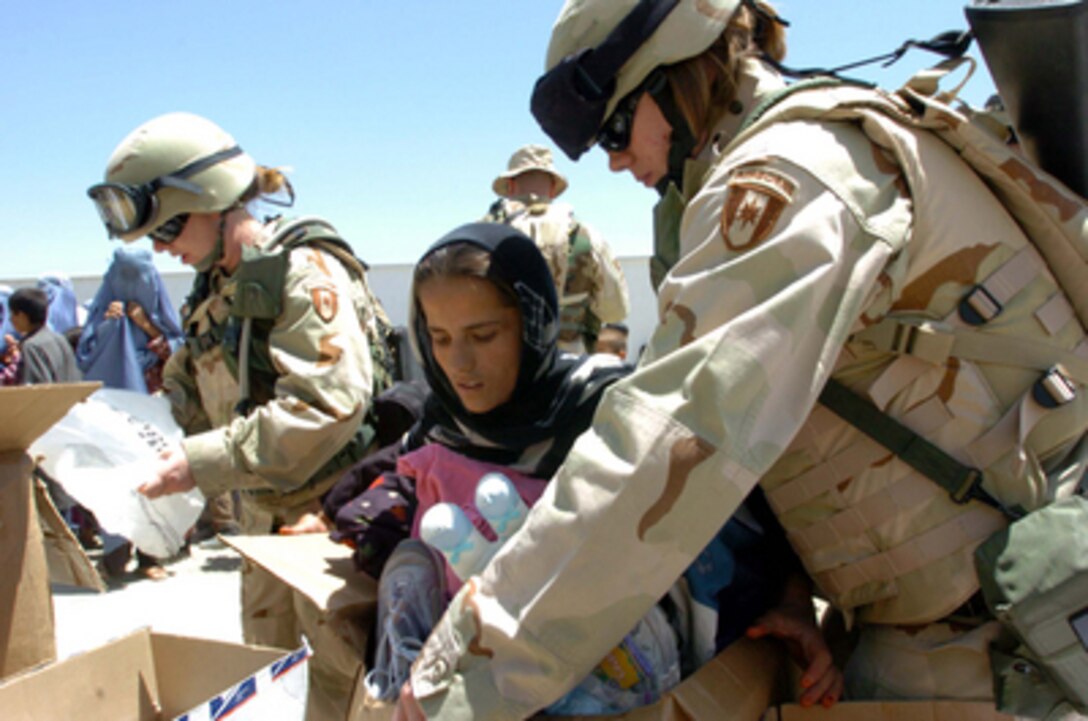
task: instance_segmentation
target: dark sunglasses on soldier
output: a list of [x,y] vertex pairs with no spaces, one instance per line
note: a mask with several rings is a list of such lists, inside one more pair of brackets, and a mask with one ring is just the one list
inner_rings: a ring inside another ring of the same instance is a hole
[[643,92],[641,87],[621,100],[599,130],[597,137],[597,144],[607,152],[620,152],[626,150],[630,143],[635,111]]
[[166,245],[172,244],[183,231],[189,218],[189,213],[184,213],[170,219],[150,232],[148,235],[154,241]]

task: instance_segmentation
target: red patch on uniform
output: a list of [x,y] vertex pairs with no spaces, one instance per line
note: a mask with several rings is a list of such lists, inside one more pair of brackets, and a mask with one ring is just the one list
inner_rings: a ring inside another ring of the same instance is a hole
[[728,182],[726,199],[721,218],[721,231],[726,246],[732,251],[743,251],[757,246],[769,237],[784,210],[791,202],[796,188],[796,182],[780,172],[766,168],[743,168],[736,171]]
[[315,311],[320,318],[327,323],[331,321],[336,316],[338,309],[338,297],[335,291],[329,288],[319,287],[311,290],[311,295],[312,301]]

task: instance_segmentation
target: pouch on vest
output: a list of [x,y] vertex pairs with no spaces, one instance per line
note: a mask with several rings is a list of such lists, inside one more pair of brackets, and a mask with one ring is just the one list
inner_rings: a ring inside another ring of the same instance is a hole
[[1003,712],[1042,717],[1064,698],[1073,703],[1081,713],[1088,713],[1088,499],[1074,495],[1034,511],[986,540],[976,551],[975,559],[982,590],[989,608],[1016,637],[994,647],[995,700]]

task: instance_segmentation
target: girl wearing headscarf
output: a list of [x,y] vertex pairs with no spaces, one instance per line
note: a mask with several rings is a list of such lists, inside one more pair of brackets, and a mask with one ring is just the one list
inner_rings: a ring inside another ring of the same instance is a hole
[[[338,521],[334,537],[354,545],[356,562],[365,571],[380,578],[377,656],[368,689],[386,700],[399,689],[410,658],[461,581],[448,563],[438,578],[427,578],[423,554],[405,558],[403,538],[420,536],[420,518],[438,502],[457,505],[486,540],[495,541],[496,535],[475,506],[475,481],[495,470],[507,476],[528,507],[540,497],[577,437],[588,428],[606,388],[631,371],[611,355],[566,355],[557,349],[558,320],[556,292],[546,263],[532,240],[516,229],[494,224],[468,224],[449,233],[426,252],[414,270],[410,316],[413,344],[432,390],[424,405],[423,416],[396,448],[395,471],[382,474],[359,496],[339,509],[326,504],[326,512]],[[548,711],[554,714],[614,713],[654,701],[694,665],[689,660],[726,647],[781,598],[785,579],[797,566],[761,496],[745,504],[746,511],[722,528],[672,594],[650,613],[609,655],[612,669],[629,668],[631,677],[618,679],[605,663]],[[357,468],[342,483],[365,485],[375,473]],[[676,636],[686,639],[684,650],[677,647]]]
[[148,249],[125,246],[114,249],[112,261],[90,306],[87,320],[77,348],[77,360],[86,380],[99,380],[107,387],[146,392],[155,392],[162,385],[162,369],[166,359],[182,343],[183,335],[177,313],[170,300],[160,275],[153,264],[151,253]]
[[[498,224],[474,223],[457,228],[435,243],[422,257],[414,272],[410,310],[411,339],[431,390],[423,404],[422,417],[403,438],[355,466],[325,499],[325,514],[337,521],[333,538],[354,545],[357,567],[377,578],[395,545],[409,535],[417,510],[416,479],[405,473],[381,473],[408,468],[420,458],[450,453],[492,465],[535,480],[537,488],[525,502],[534,501],[562,461],[575,438],[590,424],[595,407],[606,387],[628,371],[611,357],[563,355],[557,347],[558,321],[556,291],[546,264],[531,240],[519,231]],[[451,378],[440,362],[449,333],[442,333],[437,345],[428,326],[430,319],[421,305],[421,288],[452,279],[472,286],[475,299],[484,294],[505,302],[507,321],[520,326],[520,337],[514,333],[515,357],[498,371],[512,374],[493,382],[501,389],[492,397],[484,397],[497,360],[493,343],[477,343],[479,363],[488,363],[489,369],[476,368]],[[442,491],[428,485],[418,500],[433,503]],[[423,450],[414,460],[406,455]],[[433,444],[445,450],[426,448]]]

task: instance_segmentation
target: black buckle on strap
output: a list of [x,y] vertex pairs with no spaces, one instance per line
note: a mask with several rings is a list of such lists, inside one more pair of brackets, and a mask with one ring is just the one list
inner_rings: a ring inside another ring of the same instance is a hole
[[983,325],[999,315],[1003,310],[1003,306],[987,289],[984,285],[978,284],[959,302],[958,311],[960,318],[966,323],[973,326]]
[[960,486],[953,492],[949,494],[952,500],[956,503],[962,505],[972,500],[980,499],[985,494],[981,487],[983,476],[982,472],[975,468],[969,468]]
[[1062,371],[1064,370],[1060,365],[1056,365],[1046,372],[1032,387],[1032,397],[1042,408],[1053,409],[1059,407],[1073,400],[1076,394],[1076,384]]

